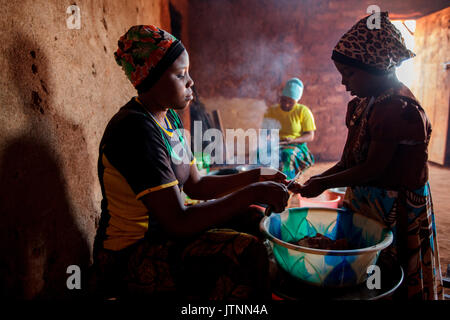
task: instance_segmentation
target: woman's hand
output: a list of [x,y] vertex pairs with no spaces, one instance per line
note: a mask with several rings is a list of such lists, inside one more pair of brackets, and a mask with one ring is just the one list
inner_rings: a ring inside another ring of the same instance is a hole
[[253,189],[256,194],[256,201],[270,206],[273,212],[281,212],[285,209],[288,204],[289,196],[290,196],[287,187],[283,184],[270,181],[265,182],[261,182],[253,184]]
[[322,179],[319,177],[315,178],[310,178],[304,185],[299,188],[297,188],[298,193],[299,193],[304,197],[310,198],[318,196],[324,192],[327,188],[324,184]]
[[295,140],[290,138],[286,138],[282,140],[281,139],[279,144],[282,145],[286,145],[292,143],[293,140]]
[[294,181],[288,188],[289,191],[295,194],[296,194],[300,193],[303,187],[304,186],[296,181]]
[[286,180],[287,176],[283,173],[276,169],[272,168],[267,168],[264,167],[257,169],[260,170],[260,174],[259,181],[261,182],[268,181],[272,181],[280,183],[286,184]]

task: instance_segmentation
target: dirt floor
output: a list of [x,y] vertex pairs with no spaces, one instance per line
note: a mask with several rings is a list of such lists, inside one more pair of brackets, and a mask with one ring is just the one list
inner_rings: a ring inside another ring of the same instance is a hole
[[[430,175],[429,179],[432,193],[436,220],[438,241],[442,275],[446,276],[447,267],[450,263],[450,191],[450,168],[443,167],[435,164],[429,163]],[[324,171],[335,164],[332,162],[324,162],[315,164],[312,168],[308,169],[300,179],[300,182],[304,182],[310,177]]]

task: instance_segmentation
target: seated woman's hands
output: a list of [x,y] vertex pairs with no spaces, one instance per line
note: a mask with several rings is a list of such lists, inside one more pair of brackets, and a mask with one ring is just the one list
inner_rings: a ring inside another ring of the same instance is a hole
[[288,138],[280,140],[279,144],[282,145],[286,145],[292,143],[292,141],[295,139]]
[[271,207],[273,212],[282,212],[287,207],[290,194],[286,186],[286,185],[272,181],[267,181],[263,182],[256,183],[252,186],[255,193],[256,191],[256,197],[258,202],[266,204]]
[[312,177],[302,185],[296,182],[295,182],[289,187],[289,191],[293,192],[294,193],[300,193],[301,196],[305,197],[310,198],[318,196],[323,193],[326,189],[326,187],[323,183],[321,178],[319,177]]

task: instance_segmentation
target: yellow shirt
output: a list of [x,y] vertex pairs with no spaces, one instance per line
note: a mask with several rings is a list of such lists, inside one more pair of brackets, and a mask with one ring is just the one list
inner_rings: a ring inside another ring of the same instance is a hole
[[272,105],[274,106],[269,107],[264,116],[264,118],[274,119],[280,123],[281,127],[279,133],[280,139],[284,139],[289,138],[294,139],[300,137],[305,132],[312,131],[316,130],[316,128],[313,115],[310,109],[304,105],[296,103],[290,112],[286,112],[281,109],[280,104]]

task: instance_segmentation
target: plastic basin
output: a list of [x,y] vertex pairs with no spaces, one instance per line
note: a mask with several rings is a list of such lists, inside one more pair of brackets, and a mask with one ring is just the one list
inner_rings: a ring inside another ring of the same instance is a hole
[[[274,213],[268,217],[264,217],[260,224],[260,228],[270,240],[275,258],[279,266],[294,277],[311,285],[329,287],[346,287],[359,284],[367,280],[367,267],[376,264],[380,252],[392,243],[393,233],[381,223],[359,214],[355,214],[347,210],[326,208],[291,208],[279,214]],[[317,249],[300,246],[290,243],[301,239],[306,236],[315,236],[318,232],[334,240],[345,237],[351,246],[359,249],[345,250],[335,250]]]

